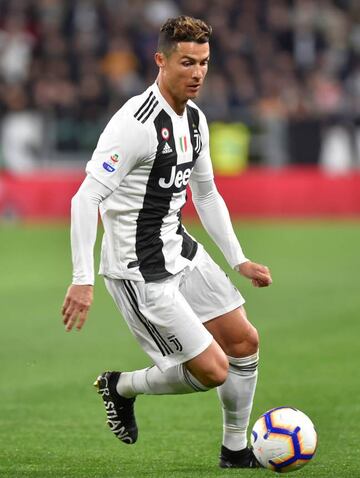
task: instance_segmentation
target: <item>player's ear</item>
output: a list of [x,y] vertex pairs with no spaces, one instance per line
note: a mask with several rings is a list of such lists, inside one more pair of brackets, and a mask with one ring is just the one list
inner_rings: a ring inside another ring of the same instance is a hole
[[164,67],[166,62],[166,58],[164,54],[161,52],[156,52],[154,57],[155,59],[156,64],[159,68],[163,68]]

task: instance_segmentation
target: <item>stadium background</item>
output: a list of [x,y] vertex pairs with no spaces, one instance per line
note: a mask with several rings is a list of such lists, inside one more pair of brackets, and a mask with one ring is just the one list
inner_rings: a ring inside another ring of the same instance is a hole
[[[0,353],[3,375],[0,385],[0,475],[6,477],[199,477],[226,476],[216,466],[222,421],[215,393],[182,397],[148,397],[137,400],[141,439],[134,448],[120,447],[105,428],[102,406],[89,385],[98,372],[108,368],[132,369],[149,365],[131,337],[98,279],[94,304],[87,327],[80,334],[65,335],[58,314],[71,273],[68,224],[70,200],[84,176],[84,167],[108,118],[132,95],[142,91],[157,75],[152,58],[159,26],[168,17],[184,13],[205,19],[214,27],[210,72],[198,103],[210,120],[212,152],[218,186],[228,204],[240,239],[248,256],[271,266],[275,284],[266,291],[257,291],[227,268],[224,259],[195,220],[193,207],[184,212],[189,230],[200,239],[231,276],[247,298],[247,312],[262,336],[260,376],[252,420],[271,406],[294,405],[309,414],[318,427],[320,442],[317,458],[298,477],[360,477],[358,436],[359,410],[358,352],[360,297],[358,283],[360,231],[360,124],[360,3],[355,0],[248,0],[177,0],[76,0],[0,0],[0,304],[1,316]],[[241,476],[253,476],[257,473],[244,471]]]

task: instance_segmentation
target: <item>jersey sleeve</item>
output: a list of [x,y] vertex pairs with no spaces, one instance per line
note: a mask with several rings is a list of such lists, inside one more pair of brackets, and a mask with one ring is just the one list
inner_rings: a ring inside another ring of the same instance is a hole
[[200,131],[202,145],[200,153],[196,161],[191,177],[192,181],[196,181],[199,182],[212,180],[214,176],[210,153],[209,140],[209,130],[208,126],[207,121],[204,114],[199,110],[199,133]]
[[112,193],[107,187],[88,175],[83,182],[71,202],[71,245],[73,268],[73,279],[72,284],[83,285],[85,284],[90,285],[94,284],[94,268],[93,251],[97,233],[98,215],[99,204]]
[[248,261],[243,252],[232,226],[229,212],[223,199],[220,195],[213,180],[208,181],[194,182],[190,181],[193,202],[203,225],[208,233],[223,253],[229,264],[232,268],[244,262]]
[[143,159],[147,157],[149,149],[149,135],[146,129],[133,117],[132,113],[120,110],[108,123],[100,137],[98,143],[90,161],[87,163],[86,172],[113,191],[117,188],[125,176]]

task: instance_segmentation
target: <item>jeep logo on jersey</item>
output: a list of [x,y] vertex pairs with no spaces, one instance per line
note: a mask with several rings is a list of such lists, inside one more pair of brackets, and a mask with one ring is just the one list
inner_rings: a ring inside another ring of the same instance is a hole
[[183,171],[181,170],[176,171],[176,166],[172,166],[170,176],[169,178],[164,178],[164,177],[159,179],[159,187],[166,189],[170,188],[174,185],[176,188],[181,189],[179,188],[184,187],[188,184],[191,174],[192,168],[188,168]]

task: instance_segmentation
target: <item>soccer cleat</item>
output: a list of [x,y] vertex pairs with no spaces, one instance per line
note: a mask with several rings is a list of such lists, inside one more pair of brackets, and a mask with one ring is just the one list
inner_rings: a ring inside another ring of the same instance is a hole
[[94,383],[94,385],[103,399],[107,415],[107,423],[112,431],[118,439],[127,444],[133,444],[137,441],[138,431],[134,413],[134,406],[135,398],[126,398],[118,394],[116,389],[116,385],[120,376],[121,372],[110,372],[108,371],[101,374]]
[[254,456],[253,452],[250,448],[246,448],[242,450],[238,451],[234,451],[230,450],[222,445],[221,450],[219,466],[222,468],[260,468],[261,466]]

